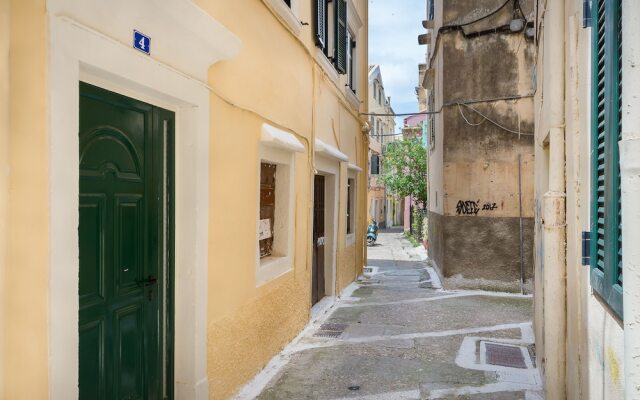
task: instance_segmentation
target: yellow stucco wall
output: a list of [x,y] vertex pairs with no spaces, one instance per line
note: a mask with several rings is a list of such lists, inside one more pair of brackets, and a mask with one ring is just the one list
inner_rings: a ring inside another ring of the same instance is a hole
[[[336,81],[315,59],[318,55],[312,40],[311,27],[305,25],[297,38],[263,2],[218,2],[202,0],[197,3],[242,40],[243,46],[238,57],[214,65],[209,71],[209,83],[212,88],[210,191],[210,215],[208,339],[208,370],[210,398],[228,398],[250,379],[299,332],[309,320],[311,279],[312,177],[315,169],[313,147],[315,137],[349,155],[350,162],[367,169],[359,116],[345,97],[342,75]],[[256,216],[258,178],[257,168],[260,128],[264,122],[292,133],[305,145],[305,152],[295,155],[294,270],[261,286],[256,288]],[[350,283],[361,271],[363,255],[363,229],[359,227],[355,245],[346,246],[346,199],[347,163],[342,163],[339,177],[337,247],[336,294]],[[357,217],[361,227],[364,222],[366,183],[364,173],[359,173]],[[310,22],[310,3],[300,2],[300,20]],[[366,59],[366,40],[358,43],[359,58]],[[366,78],[366,62],[360,72],[361,80]],[[362,11],[367,4],[363,1],[357,1]],[[367,92],[362,84],[358,91]],[[361,29],[360,38],[367,33]]]
[[7,258],[6,251],[7,239],[9,231],[7,222],[7,212],[9,177],[9,58],[10,16],[9,0],[0,0],[0,398],[4,398],[4,355],[4,326],[6,325],[4,307],[5,301],[4,297],[5,293],[5,275]]
[[4,309],[4,350],[2,357],[4,366],[4,389],[0,397],[8,399],[47,399],[48,375],[48,269],[48,162],[46,72],[47,66],[45,0],[19,1],[15,0],[10,3],[10,88],[9,103],[10,111],[8,147],[10,168],[8,200],[8,217],[1,222],[11,228],[7,240],[7,260],[2,305]]
[[[229,2],[198,0],[197,4],[242,40],[241,54],[231,60],[217,63],[209,71],[209,84],[211,88],[209,255],[207,321],[207,365],[210,398],[228,398],[257,373],[310,320],[312,187],[315,168],[314,139],[319,138],[348,155],[349,161],[365,171],[358,173],[356,217],[358,226],[355,244],[346,245],[347,162],[340,164],[336,245],[336,294],[348,286],[361,271],[365,252],[363,244],[366,218],[366,138],[362,133],[359,112],[345,96],[345,76],[337,77],[318,63],[310,25],[304,26],[296,38],[263,2]],[[11,54],[6,65],[0,63],[0,322],[0,399],[46,399],[49,395],[49,220],[48,71],[46,0],[0,0],[0,54]],[[294,242],[292,271],[261,286],[256,286],[256,212],[258,204],[258,156],[260,129],[264,122],[294,134],[305,145],[305,152],[295,154]],[[358,93],[366,97],[367,17],[365,0],[355,0],[364,26],[360,29],[357,56],[360,61]],[[300,1],[300,20],[311,22],[311,3]],[[11,95],[4,95],[8,81]]]

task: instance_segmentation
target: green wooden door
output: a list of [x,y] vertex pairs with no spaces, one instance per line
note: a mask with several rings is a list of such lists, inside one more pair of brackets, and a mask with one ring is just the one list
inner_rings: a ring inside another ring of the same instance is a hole
[[81,399],[159,399],[172,397],[171,356],[171,310],[172,246],[172,213],[170,205],[172,174],[172,160],[169,156],[173,141],[174,113],[87,84],[80,83],[80,154],[79,239],[80,259],[79,290],[79,386]]

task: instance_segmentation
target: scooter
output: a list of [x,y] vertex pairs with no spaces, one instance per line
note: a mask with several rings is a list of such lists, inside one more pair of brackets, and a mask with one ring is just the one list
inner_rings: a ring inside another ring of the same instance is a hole
[[377,222],[373,221],[368,225],[367,234],[367,245],[372,247],[375,243],[377,239],[378,231],[378,227]]

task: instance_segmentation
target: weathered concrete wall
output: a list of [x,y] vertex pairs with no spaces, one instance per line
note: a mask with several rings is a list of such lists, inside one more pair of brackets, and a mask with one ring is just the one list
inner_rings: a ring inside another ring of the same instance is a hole
[[[499,129],[487,122],[477,126],[470,126],[461,117],[458,107],[450,107],[442,111],[446,132],[443,139],[444,155],[444,216],[518,217],[520,212],[520,179],[522,192],[522,212],[524,217],[533,217],[533,135],[522,136]],[[531,99],[524,99],[517,102],[499,102],[488,105],[476,105],[474,108],[491,117],[498,119],[506,125],[517,127],[521,109],[531,109]],[[530,121],[521,121],[522,132],[529,132],[533,130]],[[470,120],[479,116],[468,110],[464,111]],[[521,171],[518,170],[518,154],[521,158]]]
[[[473,285],[496,289],[517,289],[520,276],[520,214],[523,218],[525,279],[531,280],[533,275],[533,219],[534,211],[533,180],[534,162],[533,139],[534,125],[532,68],[534,63],[534,42],[522,32],[514,33],[507,28],[514,15],[513,4],[498,0],[462,1],[437,1],[434,32],[439,32],[432,42],[436,46],[430,67],[435,69],[434,95],[436,99],[435,110],[443,109],[435,119],[435,144],[430,154],[430,211],[443,217],[430,218],[430,252],[445,277],[456,277],[445,281],[445,285]],[[521,1],[522,12],[530,19],[534,1]],[[459,29],[454,25],[467,23],[480,19]]]
[[[458,282],[457,286],[473,284],[473,282],[463,282],[463,280],[485,279],[511,283],[515,285],[499,285],[499,289],[506,287],[517,289],[520,275],[520,225],[519,218],[507,217],[500,218],[467,216],[463,217],[445,216],[442,223],[443,228],[443,257],[446,261],[441,270],[445,278],[456,277],[451,283]],[[533,275],[532,265],[533,246],[524,246],[524,272],[525,280],[530,281]],[[533,218],[523,218],[524,244],[532,243],[533,237]],[[493,288],[489,284],[477,283],[489,289]]]
[[430,211],[428,217],[428,238],[429,236],[428,250],[429,258],[434,261],[440,272],[442,272],[441,266],[445,265],[444,258],[444,240],[443,219],[442,215],[433,211]]

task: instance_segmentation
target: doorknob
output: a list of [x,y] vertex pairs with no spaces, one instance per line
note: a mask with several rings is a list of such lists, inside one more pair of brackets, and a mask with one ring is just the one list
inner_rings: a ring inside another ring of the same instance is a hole
[[147,279],[140,280],[136,280],[136,283],[140,286],[144,285],[146,287],[151,286],[157,283],[157,279],[155,276],[151,275],[150,274],[147,278]]

